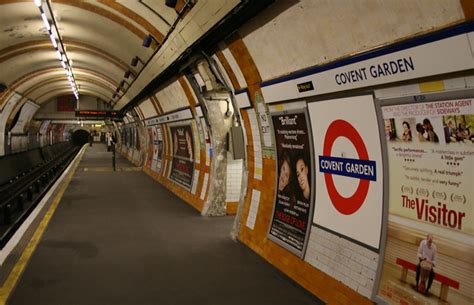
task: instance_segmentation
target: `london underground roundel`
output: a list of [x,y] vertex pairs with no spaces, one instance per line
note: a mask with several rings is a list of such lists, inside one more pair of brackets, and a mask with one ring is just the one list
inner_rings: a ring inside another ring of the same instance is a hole
[[[324,177],[328,193],[332,203],[339,212],[345,215],[349,215],[355,213],[362,205],[365,201],[369,190],[370,180],[376,181],[376,167],[374,161],[369,160],[367,149],[358,131],[348,122],[344,120],[335,120],[329,126],[324,139],[323,154],[319,159],[320,171],[324,173]],[[345,137],[353,144],[357,152],[359,159],[340,158],[331,156],[332,147],[334,143],[340,137]],[[359,179],[359,183],[357,188],[353,195],[349,197],[345,197],[339,193],[333,179],[333,175],[340,175]]]
[[320,227],[325,228],[351,240],[355,240],[377,250],[379,246],[383,206],[383,187],[382,162],[380,136],[373,98],[369,95],[323,101],[308,104],[311,121],[315,160],[315,180],[316,184],[313,223]]

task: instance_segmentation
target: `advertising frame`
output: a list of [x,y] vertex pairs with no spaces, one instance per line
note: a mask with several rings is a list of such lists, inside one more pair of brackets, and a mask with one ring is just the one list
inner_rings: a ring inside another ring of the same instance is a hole
[[[389,147],[388,142],[384,136],[384,126],[383,107],[404,105],[411,104],[411,105],[422,104],[440,101],[460,99],[467,99],[469,95],[474,96],[474,90],[460,90],[448,92],[438,91],[430,93],[416,95],[381,97],[374,96],[374,100],[380,133],[382,153],[382,160],[384,168],[384,195],[383,218],[377,270],[372,293],[371,299],[378,304],[387,305],[393,304],[380,293],[384,268],[386,251],[388,244],[388,232],[389,218],[390,198],[389,155],[388,151]],[[443,137],[442,133],[439,137]]]
[[[315,203],[315,187],[316,183],[314,173],[315,166],[313,137],[312,132],[312,128],[306,101],[298,103],[298,107],[294,107],[290,104],[290,109],[286,110],[282,110],[270,111],[269,115],[270,117],[270,124],[273,135],[273,140],[275,144],[275,184],[275,194],[273,200],[272,216],[270,222],[267,232],[267,238],[273,242],[286,249],[300,258],[303,259],[305,255],[311,230]],[[301,251],[298,250],[282,240],[271,234],[270,235],[278,202],[279,158],[277,150],[277,142],[274,125],[273,124],[273,116],[276,116],[286,114],[296,114],[299,113],[304,113],[306,125],[309,148],[309,155],[310,167],[309,167],[311,178],[311,191],[309,202],[310,206],[309,208],[305,234],[304,243]],[[283,106],[286,104],[280,104]]]
[[[164,151],[163,132],[163,126],[156,124],[158,125],[153,125],[152,128],[154,128],[156,135],[156,140],[154,137],[153,142],[153,147],[157,146],[157,150],[156,159],[155,158],[155,154],[153,154],[152,158],[152,169],[158,173],[159,173],[160,175],[163,170],[164,163],[163,158]],[[154,163],[155,166],[153,166]],[[160,139],[161,136],[161,141]]]
[[[382,305],[390,305],[383,299],[379,298],[378,294],[383,267],[388,233],[389,197],[389,185],[390,181],[388,163],[387,143],[384,140],[384,136],[382,132],[379,132],[381,146],[381,150],[383,171],[383,177],[384,181],[383,186],[383,207],[382,212],[381,235],[378,253],[378,257],[377,268],[372,291],[371,299]],[[383,118],[380,100],[378,99],[373,95],[375,109],[379,131],[383,130]]]
[[170,140],[171,139],[173,139],[173,129],[181,127],[189,127],[191,132],[192,150],[193,158],[187,162],[192,162],[192,168],[190,173],[190,177],[189,186],[188,186],[173,179],[173,168],[174,170],[176,156],[174,155],[175,145],[173,140],[171,140],[171,152],[172,152],[171,164],[169,167],[169,172],[167,178],[174,183],[187,190],[191,191],[193,183],[194,176],[194,172],[196,165],[194,156],[195,150],[192,121],[188,120],[182,121],[178,123],[174,123],[168,124]]
[[[387,168],[387,164],[385,163],[383,130],[383,126],[381,118],[381,113],[377,106],[376,98],[372,92],[365,92],[363,93],[329,97],[322,99],[308,100],[308,112],[310,112],[311,114],[310,105],[339,100],[354,99],[368,97],[372,99],[371,103],[374,111],[374,120],[379,128],[377,140],[380,143],[375,143],[376,146],[380,145],[380,169],[383,173],[379,176],[384,180],[380,188],[381,196],[380,195],[382,207],[380,213],[380,230],[379,243],[378,247],[373,247],[365,242],[361,241],[325,226],[325,225],[320,224],[314,220],[315,215],[313,216],[312,225],[323,230],[356,244],[373,252],[380,256],[381,247],[384,246],[384,226],[388,216],[388,211],[386,213],[385,209],[388,192],[388,188],[386,184],[388,180]],[[318,204],[317,199],[315,196],[314,213],[317,213],[316,208]],[[316,172],[315,173],[316,179],[318,178]],[[313,136],[314,138],[314,130],[312,130]],[[310,114],[310,122],[312,118]],[[315,164],[315,171],[316,171],[316,162]]]

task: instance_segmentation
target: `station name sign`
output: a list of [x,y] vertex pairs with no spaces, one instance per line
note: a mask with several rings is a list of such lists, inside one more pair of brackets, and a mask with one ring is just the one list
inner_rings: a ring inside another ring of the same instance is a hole
[[145,125],[147,126],[151,126],[159,124],[169,123],[182,120],[192,119],[193,117],[191,110],[188,108],[185,109],[163,115],[155,117],[145,120]]
[[310,96],[326,94],[340,91],[386,84],[429,76],[467,70],[474,68],[474,63],[472,59],[471,43],[467,33],[461,34],[426,43],[420,41],[418,45],[383,49],[345,60],[314,68],[295,75],[295,78],[287,76],[262,84],[262,93],[266,103],[273,103]]
[[335,80],[338,85],[343,85],[351,83],[355,83],[361,81],[366,81],[372,79],[376,79],[382,77],[386,77],[394,75],[401,73],[406,73],[411,71],[415,71],[415,66],[413,60],[411,56],[407,58],[399,58],[395,60],[390,60],[386,62],[379,63],[371,65],[368,67],[363,67],[347,71],[343,71],[335,74]]

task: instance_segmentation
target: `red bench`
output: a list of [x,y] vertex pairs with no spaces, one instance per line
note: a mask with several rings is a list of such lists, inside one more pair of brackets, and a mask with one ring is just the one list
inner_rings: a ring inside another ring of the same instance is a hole
[[[459,289],[460,284],[456,281],[440,274],[436,271],[434,280],[438,280],[441,284],[440,299],[444,301],[447,301],[448,291],[449,287],[453,287],[455,289]],[[402,266],[401,280],[402,282],[406,282],[407,275],[408,269],[409,269],[416,272],[416,267],[417,265],[405,260],[401,259],[402,258],[397,258],[395,263],[401,266]]]

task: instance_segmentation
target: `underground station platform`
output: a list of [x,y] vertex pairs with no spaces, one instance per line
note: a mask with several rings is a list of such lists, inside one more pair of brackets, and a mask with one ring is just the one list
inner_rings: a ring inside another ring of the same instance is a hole
[[0,0],[0,305],[232,304],[429,305],[474,305],[474,293],[474,7],[474,0],[428,1],[227,0],[223,1],[195,0],[114,1],[108,0]]
[[112,155],[102,143],[83,147],[61,177],[39,205],[40,213],[32,213],[30,217],[36,216],[8,257],[1,257],[4,261],[0,274],[1,286],[0,303],[12,305],[27,304],[47,305],[74,304],[308,304],[324,304],[242,244],[232,239],[229,233],[233,220],[231,216],[212,218],[203,217],[168,190],[161,186],[122,157],[117,156],[116,171],[112,168]]

